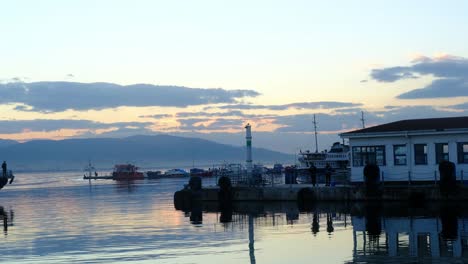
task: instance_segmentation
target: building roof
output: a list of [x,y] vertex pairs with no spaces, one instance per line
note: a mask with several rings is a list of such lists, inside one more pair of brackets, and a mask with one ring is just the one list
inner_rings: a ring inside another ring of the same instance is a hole
[[424,119],[417,119],[403,120],[380,125],[348,132],[340,135],[344,137],[356,135],[360,135],[380,133],[400,132],[423,131],[441,131],[463,129],[468,129],[468,116],[461,117],[432,118]]

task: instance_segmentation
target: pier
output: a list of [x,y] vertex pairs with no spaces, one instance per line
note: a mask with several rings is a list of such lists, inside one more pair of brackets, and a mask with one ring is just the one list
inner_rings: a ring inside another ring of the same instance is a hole
[[441,192],[439,186],[433,185],[429,186],[425,185],[403,186],[386,186],[372,191],[363,186],[346,186],[328,187],[322,186],[318,187],[307,184],[285,184],[274,186],[233,186],[227,191],[217,186],[210,186],[202,188],[198,190],[193,190],[188,187],[175,193],[174,200],[176,207],[180,206],[184,207],[195,202],[217,202],[221,203],[238,202],[265,202],[292,201],[302,203],[310,203],[322,201],[345,202],[374,201],[379,201],[419,203],[423,203],[427,201],[457,201],[468,200],[468,187],[458,185],[456,189],[452,192],[448,194]]

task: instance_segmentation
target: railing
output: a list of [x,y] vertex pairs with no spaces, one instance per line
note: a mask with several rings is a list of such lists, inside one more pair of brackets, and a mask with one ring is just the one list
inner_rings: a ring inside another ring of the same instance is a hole
[[[384,171],[380,171],[380,180],[384,185],[386,181],[387,182],[403,182],[407,181],[409,185],[416,181],[420,181],[433,182],[436,184],[440,181],[440,173],[437,169],[432,172],[419,172],[417,173],[413,171],[401,172],[397,172],[387,173]],[[463,183],[468,180],[465,174],[464,170],[459,170],[455,172],[456,181]],[[391,178],[391,181],[388,181],[388,178]]]

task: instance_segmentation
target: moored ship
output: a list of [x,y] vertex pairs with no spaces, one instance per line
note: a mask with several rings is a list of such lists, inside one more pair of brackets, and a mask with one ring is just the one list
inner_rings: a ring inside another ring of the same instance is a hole
[[349,167],[350,161],[350,149],[348,145],[345,145],[338,142],[335,142],[329,151],[317,152],[303,151],[305,152],[300,151],[299,154],[300,156],[298,160],[300,164],[299,169],[308,169],[313,165],[319,170],[323,170],[328,165],[333,169],[345,169]]
[[213,170],[209,169],[208,170],[197,168],[194,168],[190,169],[190,176],[208,177],[214,176],[213,175]]
[[172,169],[167,171],[164,174],[165,177],[172,178],[183,177],[187,177],[191,175],[183,169]]
[[112,178],[115,180],[135,180],[144,179],[144,175],[143,173],[138,171],[138,167],[135,166],[131,164],[118,164],[114,166],[114,170],[112,173]]

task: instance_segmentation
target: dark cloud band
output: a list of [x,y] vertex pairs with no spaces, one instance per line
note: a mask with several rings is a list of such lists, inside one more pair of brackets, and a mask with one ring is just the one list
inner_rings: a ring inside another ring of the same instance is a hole
[[250,110],[262,109],[273,110],[278,110],[276,111],[291,109],[331,109],[351,107],[361,106],[363,104],[357,103],[344,102],[326,101],[321,101],[317,102],[303,102],[295,103],[280,105],[266,105],[244,104],[236,104],[220,106],[217,108],[222,109],[229,109]]
[[54,131],[62,129],[106,129],[115,127],[119,129],[128,127],[132,127],[143,128],[152,124],[148,122],[125,122],[107,123],[95,122],[87,120],[80,120],[62,119],[58,120],[44,119],[39,119],[35,120],[0,120],[0,133],[7,134],[20,133],[24,131],[40,131],[45,132]]
[[[253,90],[227,90],[219,88],[213,89],[191,88],[176,86],[159,86],[147,84],[139,84],[123,86],[111,83],[88,83],[66,82],[35,82],[31,83],[17,82],[8,83],[0,84],[0,103],[20,103],[32,107],[31,111],[56,112],[63,111],[69,109],[80,110],[113,108],[123,106],[142,106],[186,107],[192,105],[198,105],[218,103],[234,103],[239,99],[246,97],[254,97],[260,94]],[[28,107],[21,107],[16,110],[28,111]]]
[[405,79],[414,78],[418,78],[425,75],[437,78],[424,87],[417,89],[398,95],[397,98],[402,99],[438,98],[468,96],[468,59],[460,57],[450,56],[443,57],[434,59],[426,57],[420,58],[414,61],[413,65],[407,67],[401,66],[378,69],[371,70],[371,78],[380,82],[394,82]]

